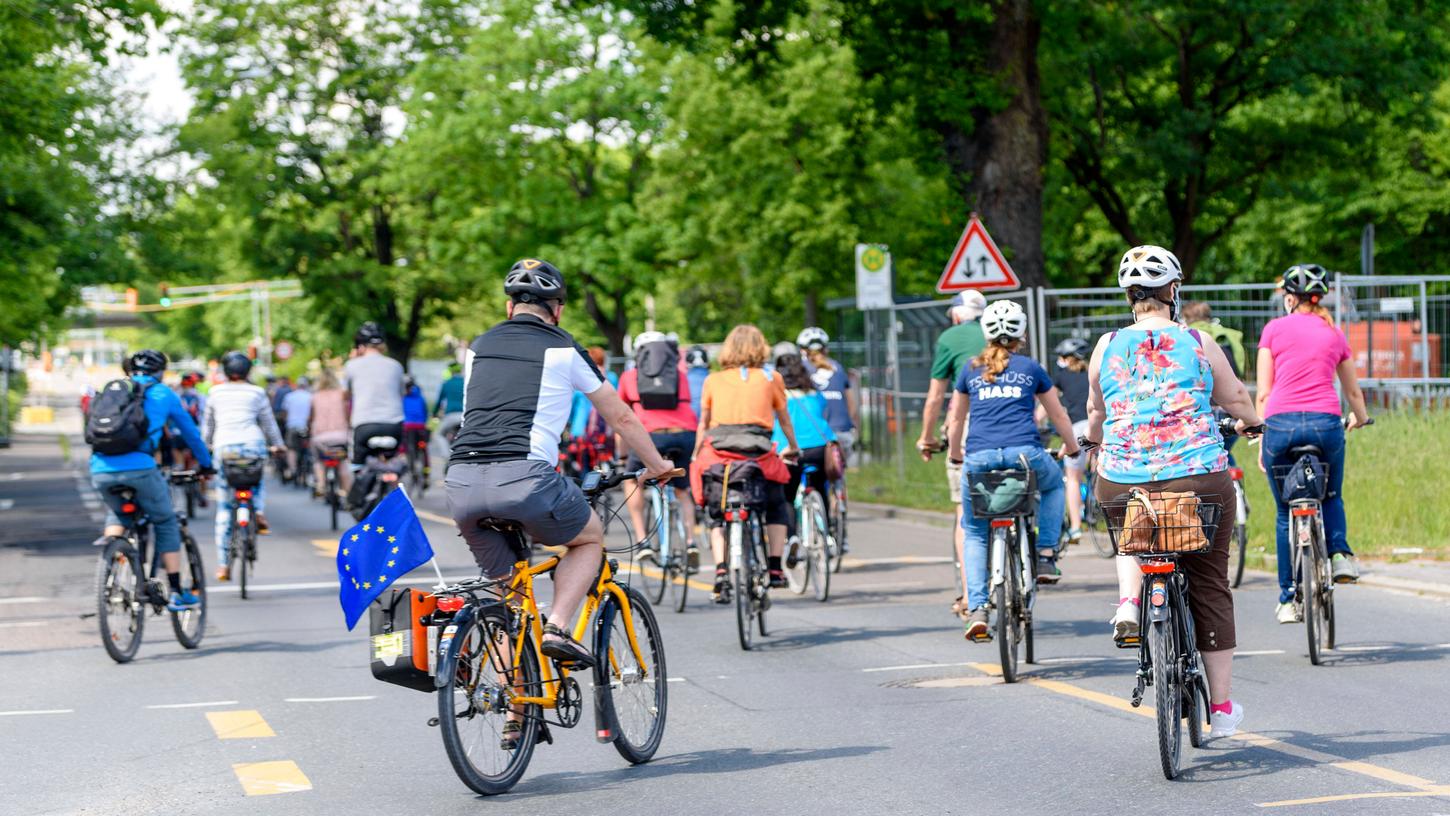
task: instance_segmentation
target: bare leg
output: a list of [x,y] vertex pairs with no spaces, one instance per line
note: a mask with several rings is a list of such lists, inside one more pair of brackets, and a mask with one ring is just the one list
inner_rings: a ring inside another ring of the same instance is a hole
[[161,558],[164,571],[168,573],[176,573],[180,571],[180,553],[179,552],[170,552],[161,554]]
[[1069,530],[1080,532],[1082,523],[1082,498],[1081,494],[1082,472],[1068,466],[1065,470],[1066,495],[1069,518]]
[[602,557],[603,527],[597,514],[591,513],[590,520],[574,540],[565,545],[566,549],[553,573],[554,597],[548,621],[567,632],[572,631],[573,619],[581,602],[597,579]]
[[723,526],[718,526],[711,529],[709,532],[712,555],[716,564],[718,565],[726,562],[726,544]]
[[[645,518],[645,497],[643,489],[626,490],[626,504],[635,533],[635,542],[644,542],[647,537]],[[654,542],[650,543],[654,547]]]
[[1135,599],[1140,597],[1142,586],[1142,574],[1136,558],[1129,556],[1116,556],[1115,561],[1118,577],[1119,593],[1120,599],[1127,598]]
[[958,503],[955,507],[955,521],[953,535],[957,563],[961,565],[961,574],[962,586],[966,588],[969,584],[966,574],[966,564],[963,554],[964,530],[962,526],[963,505]]
[[1222,650],[1202,653],[1209,684],[1211,704],[1220,705],[1226,702],[1231,698],[1232,685],[1232,665],[1234,649]]
[[696,521],[696,508],[689,490],[683,489],[676,489],[677,507],[687,533],[687,539],[694,544],[694,533]]
[[784,551],[787,537],[787,525],[771,524],[766,526],[768,549],[769,556],[774,557],[781,557]]

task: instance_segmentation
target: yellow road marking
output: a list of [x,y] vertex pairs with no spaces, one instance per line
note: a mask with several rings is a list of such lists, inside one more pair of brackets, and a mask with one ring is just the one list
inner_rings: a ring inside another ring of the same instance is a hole
[[274,732],[257,710],[235,710],[233,711],[216,711],[206,712],[206,716],[219,739],[263,738],[276,736]]
[[415,508],[415,512],[419,517],[442,524],[455,525],[454,519],[429,511],[421,509]]
[[1316,804],[1365,799],[1430,797],[1450,795],[1450,786],[1441,786],[1435,789],[1425,790],[1390,792],[1380,792],[1334,795],[1292,800],[1286,800],[1262,803],[1257,803],[1257,807],[1266,808]]
[[[634,572],[638,572],[653,578],[663,578],[663,573],[656,569],[635,564],[625,564],[621,566],[621,572],[626,574]],[[686,583],[691,587],[701,590],[713,592],[714,588],[713,584],[709,584],[695,579],[686,579]]]
[[339,541],[335,539],[314,539],[311,543],[313,547],[317,550],[317,556],[328,558],[335,558],[338,550]]
[[247,796],[273,795],[311,790],[312,784],[295,762],[289,760],[233,764],[232,768]]
[[[1242,731],[1232,738],[1252,746],[1263,748],[1304,760],[1311,763],[1328,766],[1388,783],[1426,791],[1439,791],[1428,795],[1444,795],[1450,792],[1450,786],[1438,786],[1431,780],[1360,761],[1351,760],[1250,732]],[[1046,690],[1091,702],[1123,712],[1156,719],[1156,711],[1147,703],[1135,709],[1128,700],[1086,689],[1068,683],[1040,678],[1024,677],[1023,682]],[[970,663],[969,667],[995,677],[1003,674],[999,665],[984,663]]]

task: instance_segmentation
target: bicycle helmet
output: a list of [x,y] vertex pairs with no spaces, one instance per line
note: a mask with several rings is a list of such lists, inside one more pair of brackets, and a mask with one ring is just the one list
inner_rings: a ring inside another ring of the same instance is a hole
[[1121,259],[1118,274],[1118,285],[1122,288],[1127,289],[1133,286],[1139,286],[1149,289],[1156,289],[1182,279],[1181,265],[1173,253],[1161,247],[1152,245],[1141,245],[1128,250]]
[[167,358],[162,352],[152,349],[145,349],[135,353],[129,358],[130,368],[130,373],[158,376],[167,368]]
[[1055,348],[1055,354],[1060,357],[1075,357],[1079,359],[1087,359],[1090,353],[1090,348],[1087,341],[1079,338],[1070,338],[1062,341]]
[[354,336],[354,346],[382,346],[385,342],[385,335],[376,322],[366,321],[359,327]]
[[517,302],[532,303],[540,303],[551,301],[566,302],[566,285],[561,272],[547,261],[531,258],[518,260],[510,269],[506,277],[504,288],[505,293]]
[[803,349],[812,349],[825,348],[829,343],[829,335],[822,329],[818,327],[807,327],[800,332],[796,340],[796,345]]
[[1313,300],[1328,294],[1331,274],[1321,266],[1316,264],[1299,264],[1289,268],[1282,276],[1282,285],[1286,292],[1301,297],[1307,297]]
[[702,345],[693,345],[687,352],[685,358],[688,367],[704,368],[708,368],[709,364],[709,358],[707,350]]
[[668,342],[668,337],[664,333],[656,331],[646,331],[639,334],[634,340],[633,348],[638,349],[648,344],[663,342]]
[[987,306],[981,317],[981,327],[987,340],[995,341],[1001,338],[1018,339],[1025,337],[1027,326],[1027,316],[1021,305],[1013,301],[1005,300],[993,303]]
[[245,379],[249,374],[253,364],[251,359],[241,351],[229,351],[222,357],[221,366],[223,371],[229,379]]

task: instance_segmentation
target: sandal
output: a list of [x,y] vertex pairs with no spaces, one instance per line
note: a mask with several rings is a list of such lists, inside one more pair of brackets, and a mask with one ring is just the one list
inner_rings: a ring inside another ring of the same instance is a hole
[[727,570],[717,568],[712,596],[714,603],[721,605],[725,605],[730,603],[730,597],[731,587]]
[[595,665],[594,658],[584,646],[576,641],[561,628],[551,623],[546,623],[543,628],[544,638],[539,651],[545,656],[559,662],[567,668],[576,669],[590,668]]
[[505,722],[500,741],[500,749],[507,751],[512,751],[516,749],[521,739],[522,731],[522,722],[510,720]]

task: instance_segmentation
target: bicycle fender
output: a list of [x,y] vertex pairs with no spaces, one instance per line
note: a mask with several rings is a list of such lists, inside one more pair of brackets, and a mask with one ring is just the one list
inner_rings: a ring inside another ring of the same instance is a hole
[[1148,619],[1155,623],[1167,622],[1171,619],[1172,611],[1172,606],[1167,596],[1167,582],[1161,582],[1161,590],[1164,595],[1164,602],[1160,605],[1154,605],[1151,600],[1153,595],[1153,589],[1160,585],[1156,582],[1150,584],[1145,597],[1149,601],[1147,605]]
[[471,624],[476,614],[476,607],[466,604],[444,629],[439,638],[437,670],[434,680],[435,689],[443,689],[447,684],[447,678],[452,676],[462,642],[461,638],[456,637],[457,632]]
[[607,673],[607,660],[602,657],[607,652],[607,634],[612,626],[613,618],[619,612],[618,605],[612,595],[605,594],[599,608],[599,612],[596,616],[592,652],[597,657],[593,672],[593,690],[595,719],[596,725],[595,731],[596,741],[600,743],[613,743],[616,738],[611,713],[606,710],[610,702],[606,696],[609,680]]

